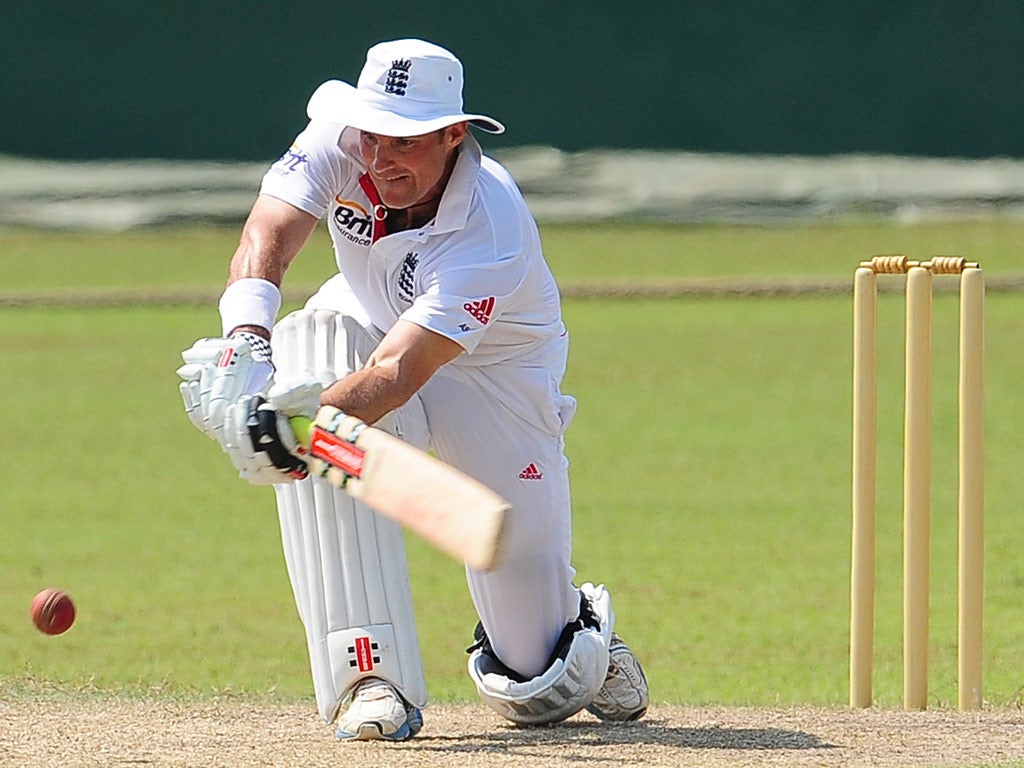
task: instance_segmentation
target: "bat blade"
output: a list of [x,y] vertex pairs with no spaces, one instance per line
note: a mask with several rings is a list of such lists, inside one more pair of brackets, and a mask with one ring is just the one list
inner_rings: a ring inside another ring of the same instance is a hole
[[368,425],[353,417],[343,417],[337,409],[326,406],[319,411],[316,425],[299,417],[290,420],[297,436],[310,447],[311,456],[322,460],[329,468],[324,478],[378,513],[396,521],[438,549],[478,570],[489,571],[498,565],[510,504],[482,483],[391,435]]

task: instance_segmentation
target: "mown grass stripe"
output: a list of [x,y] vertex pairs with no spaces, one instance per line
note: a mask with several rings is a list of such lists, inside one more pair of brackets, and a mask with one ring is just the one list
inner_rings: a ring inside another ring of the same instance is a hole
[[[569,282],[560,287],[563,297],[574,299],[607,298],[750,297],[823,296],[849,294],[852,289],[852,280],[829,278],[798,278],[787,279],[669,279],[649,281],[617,281]],[[220,289],[110,289],[65,289],[50,291],[16,291],[0,292],[0,307],[40,306],[51,307],[207,306],[215,305],[220,295]],[[988,276],[986,284],[987,291],[1008,293],[1024,291],[1024,275]],[[313,286],[298,286],[284,289],[284,303],[303,303],[317,288]],[[902,290],[902,281],[897,278],[879,282],[880,292],[896,292]],[[936,282],[935,292],[955,292],[958,284],[953,280]]]

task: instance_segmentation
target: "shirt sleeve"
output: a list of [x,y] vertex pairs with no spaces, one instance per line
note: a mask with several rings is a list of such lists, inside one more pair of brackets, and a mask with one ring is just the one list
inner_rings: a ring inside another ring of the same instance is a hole
[[282,200],[318,218],[323,217],[337,193],[344,185],[347,175],[351,173],[351,163],[338,144],[342,126],[316,121],[312,121],[280,159],[274,163],[263,177],[260,193]]
[[505,316],[514,313],[513,303],[516,288],[522,281],[521,260],[514,255],[491,262],[455,266],[436,273],[427,273],[423,290],[401,317],[456,341],[469,353],[473,352],[489,330],[503,322]]

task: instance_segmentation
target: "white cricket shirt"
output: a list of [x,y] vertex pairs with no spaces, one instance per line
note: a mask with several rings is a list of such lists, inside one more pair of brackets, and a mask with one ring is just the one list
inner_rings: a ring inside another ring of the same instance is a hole
[[499,363],[542,366],[563,355],[566,341],[557,286],[543,257],[537,227],[515,182],[500,164],[482,155],[478,142],[469,134],[459,149],[458,159],[434,220],[422,228],[384,235],[383,221],[375,221],[374,208],[380,201],[357,152],[358,132],[336,124],[313,121],[296,139],[289,151],[268,170],[260,192],[287,202],[327,222],[341,276],[374,325],[385,332],[401,317],[452,339],[468,352],[455,360],[457,366],[479,366]]

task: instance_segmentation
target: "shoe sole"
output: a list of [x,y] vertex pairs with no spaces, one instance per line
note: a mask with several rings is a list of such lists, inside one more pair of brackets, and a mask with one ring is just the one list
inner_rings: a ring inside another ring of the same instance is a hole
[[[603,721],[608,722],[632,722],[642,718],[648,709],[647,705],[623,718],[610,716],[593,704],[586,706],[586,711]],[[613,637],[613,641],[609,652],[613,654],[617,651],[623,651],[635,657],[631,650],[627,645],[617,638]],[[637,659],[637,670],[644,686],[647,686],[646,674]]]
[[646,714],[647,708],[641,709],[625,718],[618,718],[610,717],[595,707],[587,706],[586,711],[605,722],[633,722],[638,720]]
[[366,722],[361,724],[355,733],[337,729],[335,735],[340,740],[359,740],[368,741],[372,740],[403,741],[411,738],[412,734],[408,724],[404,724],[394,734],[384,735],[378,722]]
[[416,708],[409,708],[407,712],[407,721],[394,733],[385,735],[382,731],[380,724],[376,721],[368,721],[360,724],[354,733],[337,728],[335,732],[336,738],[343,741],[354,740],[371,741],[369,740],[402,741],[410,739],[417,734],[422,727],[423,721],[421,711]]

